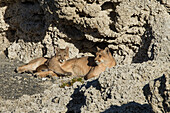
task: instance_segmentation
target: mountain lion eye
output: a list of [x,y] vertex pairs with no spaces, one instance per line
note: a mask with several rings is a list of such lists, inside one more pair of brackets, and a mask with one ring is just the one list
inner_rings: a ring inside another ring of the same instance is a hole
[[98,56],[101,57],[101,55]]

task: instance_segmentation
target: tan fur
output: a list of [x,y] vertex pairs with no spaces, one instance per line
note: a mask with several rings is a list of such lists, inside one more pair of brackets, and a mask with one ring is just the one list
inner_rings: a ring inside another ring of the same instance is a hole
[[[116,61],[115,60],[111,54],[108,47],[107,47],[103,50],[98,48],[98,50],[96,54],[96,57],[87,57],[75,58],[67,60],[61,63],[59,59],[60,59],[59,56],[63,55],[61,51],[61,55],[57,55],[57,57],[53,57],[44,64],[38,65],[41,66],[37,68],[37,72],[38,71],[36,74],[41,77],[44,77],[48,75],[56,76],[57,74],[66,75],[70,75],[72,74],[74,76],[82,76],[86,78],[84,79],[89,79],[93,77],[97,76],[102,72],[104,72],[107,67],[110,68],[115,66],[116,65]],[[45,69],[48,68],[48,71],[42,71],[40,70]],[[67,56],[63,56],[61,57],[65,57]]]
[[66,62],[65,61],[63,65],[61,65],[61,67],[64,71],[71,72],[73,76],[82,76],[86,75],[90,70],[92,66],[93,67],[96,65],[94,61],[94,57],[82,57],[80,58],[76,58],[68,60]]
[[[69,49],[67,46],[66,49],[57,49],[55,56],[53,56],[53,57],[49,59],[44,57],[37,58],[31,61],[27,64],[19,67],[15,70],[18,70],[16,71],[20,73],[23,72],[29,72],[27,71],[31,72],[36,71],[35,75],[36,74],[40,76],[40,77],[44,77],[50,74],[50,75],[55,76],[57,76],[54,71],[61,71],[60,66],[63,62],[69,58]],[[64,72],[65,71],[61,72],[64,73]],[[67,72],[66,75],[68,74]]]
[[[41,77],[44,77],[48,75],[54,76],[63,75],[69,76],[72,74],[69,72],[67,72],[61,69],[61,65],[69,58],[69,49],[67,46],[66,49],[62,50],[64,49],[59,49],[61,50],[57,53],[59,54],[57,54],[49,60],[43,65],[42,65],[38,68],[36,73],[35,74]],[[41,71],[41,69],[46,69],[47,67],[48,71]]]
[[[97,76],[102,72],[104,72],[107,67],[110,68],[115,66],[116,65],[116,61],[115,60],[111,54],[108,47],[107,46],[104,50],[98,49],[98,52],[96,53],[96,57],[84,57],[71,59],[64,62],[61,66],[62,70],[69,72],[71,72],[73,76],[83,76],[86,78],[84,79],[89,79],[93,77]],[[61,73],[63,72],[58,72]]]
[[93,77],[98,76],[98,75],[106,70],[106,68],[110,68],[116,66],[116,61],[111,54],[111,52],[110,52],[108,47],[107,47],[103,50],[102,50],[98,48],[98,52],[96,54],[95,61],[97,65],[97,66],[91,68],[90,72],[85,76],[85,79],[89,79]]
[[36,70],[39,66],[44,64],[47,60],[47,58],[41,57],[39,58],[37,58],[32,60],[27,64],[19,67],[18,66],[16,70],[18,73],[27,72],[32,72]]

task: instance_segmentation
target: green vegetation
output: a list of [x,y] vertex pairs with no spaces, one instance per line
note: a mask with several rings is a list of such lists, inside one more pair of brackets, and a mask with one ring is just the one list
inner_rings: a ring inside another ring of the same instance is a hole
[[68,82],[64,83],[64,81],[61,86],[60,87],[60,88],[64,88],[65,86],[69,87],[74,86],[72,85],[76,82],[79,82],[84,83],[83,79],[81,77],[79,78],[74,78]]

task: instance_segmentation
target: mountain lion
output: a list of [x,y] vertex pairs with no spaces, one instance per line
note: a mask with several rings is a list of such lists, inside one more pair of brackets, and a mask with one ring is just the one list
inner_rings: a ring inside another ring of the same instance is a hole
[[[53,65],[53,70],[51,71],[55,71],[55,73],[63,74],[64,76],[68,71],[69,75],[77,76],[81,76],[85,78],[85,79],[89,79],[93,77],[97,76],[102,72],[104,72],[107,67],[110,68],[115,66],[116,65],[116,61],[115,60],[111,54],[111,53],[108,47],[107,46],[104,50],[97,48],[97,50],[96,57],[92,57],[88,56],[87,57],[75,58],[67,60],[60,65],[60,71],[57,69],[55,69],[59,67],[55,67],[55,62]],[[48,76],[46,75],[53,73],[51,72],[42,72],[37,74],[42,77]]]

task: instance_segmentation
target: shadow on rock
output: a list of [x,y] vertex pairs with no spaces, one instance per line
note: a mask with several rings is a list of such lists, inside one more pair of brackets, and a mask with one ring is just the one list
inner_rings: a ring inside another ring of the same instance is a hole
[[93,87],[94,87],[99,90],[100,90],[100,86],[98,80],[98,79],[95,80],[87,82],[87,84],[83,85],[82,86],[75,89],[74,92],[71,96],[72,100],[67,104],[67,109],[68,107],[67,113],[77,113],[81,112],[81,107],[85,105],[86,105],[86,96],[84,94],[85,91],[81,90],[84,88],[82,87],[86,87],[83,89],[87,89],[92,86]]
[[[93,47],[99,46],[100,48],[104,48],[108,46],[110,44],[106,42],[95,42],[86,39],[85,37],[85,33],[93,36],[94,37],[98,37],[99,39],[103,39],[103,36],[99,34],[101,33],[95,28],[84,28],[83,25],[75,25],[75,24],[72,20],[68,20],[63,18],[59,18],[59,15],[55,12],[62,9],[59,8],[61,8],[59,4],[57,3],[60,1],[50,0],[44,0],[40,2],[31,0],[23,0],[25,1],[9,2],[2,2],[0,3],[0,7],[5,6],[7,6],[7,9],[5,11],[4,18],[5,22],[9,25],[8,29],[4,32],[6,32],[6,38],[7,38],[9,42],[15,42],[17,43],[21,41],[28,42],[33,42],[35,43],[42,42],[44,39],[48,30],[49,26],[53,27],[57,27],[58,30],[62,33],[66,34],[68,38],[63,38],[66,42],[70,42],[74,44],[79,50],[82,50],[79,52],[91,52],[93,53],[97,50]],[[110,37],[105,37],[105,38],[114,40],[116,38]],[[44,50],[45,48],[46,50],[46,45],[44,43]],[[6,55],[9,51],[5,51]],[[45,50],[44,54],[45,56],[46,51],[45,49]],[[55,31],[52,36],[52,38],[55,33]],[[115,5],[113,4],[115,8],[116,2]],[[89,49],[89,48],[93,48],[94,49]]]
[[169,105],[170,103],[168,103],[169,97],[169,88],[168,90],[169,82],[169,78],[168,76],[170,75],[166,74],[168,75],[162,74],[164,75],[152,81],[148,84],[144,86],[143,91],[147,101],[148,101],[148,102],[152,107],[154,112],[159,112],[157,111],[165,113],[168,112],[166,113],[170,112],[170,107]]
[[14,72],[16,66],[20,65],[20,63],[15,60],[13,61],[9,61],[5,56],[1,55],[0,56],[0,89],[0,98],[2,97],[4,99],[17,99],[22,96],[25,95],[31,95],[43,92],[45,90],[45,86],[42,84],[42,80],[33,78],[29,76],[26,74],[21,74],[23,75]]
[[46,20],[45,15],[43,10],[39,4],[38,1],[29,1],[25,0],[27,1],[20,1],[8,3],[9,2],[4,3],[7,7],[6,12],[5,10],[4,18],[5,22],[9,25],[8,30],[6,30],[6,35],[7,39],[11,42],[18,42],[19,39],[21,39],[25,42],[39,42],[43,40],[46,34],[45,34],[49,25],[49,22],[45,21]]
[[[152,32],[152,28],[148,23],[148,21],[146,25],[144,25],[144,27],[146,30],[141,38],[142,40],[142,44],[140,45],[142,45],[139,49],[135,56],[133,57],[132,62],[135,63],[140,63],[145,62],[149,60],[153,60],[154,58],[154,49],[155,45],[153,44],[151,45],[151,43],[152,39],[154,39],[153,33]],[[148,55],[148,52],[150,52],[150,55]],[[149,47],[151,46],[151,48]]]
[[109,109],[108,109],[101,113],[153,113],[152,109],[150,105],[146,104],[141,105],[141,104],[134,102],[129,102],[131,103],[124,104],[120,106],[112,105],[111,105]]
[[31,79],[28,77],[21,77],[19,76],[11,77],[7,76],[9,77],[0,77],[1,81],[0,82],[0,96],[4,99],[17,99],[22,96],[25,95],[31,95],[43,92],[46,89],[43,86],[38,84],[38,81]]

